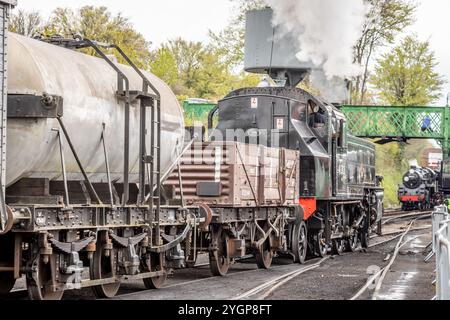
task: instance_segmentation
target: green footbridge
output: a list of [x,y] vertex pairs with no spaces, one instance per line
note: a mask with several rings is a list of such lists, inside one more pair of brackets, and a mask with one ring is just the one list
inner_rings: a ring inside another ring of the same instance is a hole
[[442,146],[444,157],[447,158],[450,156],[450,107],[429,107],[411,106],[405,107],[383,106],[351,106],[347,105],[340,108],[347,117],[347,124],[351,133],[359,137],[378,139],[380,143],[395,141],[405,141],[411,139],[434,139]]
[[[406,107],[384,106],[367,106],[345,105],[340,108],[347,117],[347,125],[350,132],[356,136],[366,138],[378,139],[378,143],[386,143],[398,141],[406,141],[410,139],[434,139],[443,147],[444,158],[450,158],[450,107],[442,107],[410,106]],[[214,108],[215,104],[211,102],[201,101],[185,101],[183,105],[184,106],[186,118],[191,122],[201,122],[206,124],[209,111]]]

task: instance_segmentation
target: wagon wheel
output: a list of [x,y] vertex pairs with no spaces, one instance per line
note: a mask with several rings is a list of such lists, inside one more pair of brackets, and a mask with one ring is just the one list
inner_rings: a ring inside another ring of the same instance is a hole
[[332,241],[332,251],[334,255],[342,255],[342,254],[344,251],[345,244],[343,239],[335,239],[333,240]]
[[6,295],[7,294],[12,290],[15,284],[16,280],[14,277],[13,273],[9,272],[2,272],[4,273],[0,273],[0,296]]
[[28,273],[26,278],[28,294],[31,300],[61,300],[64,294],[64,290],[53,289],[51,284],[56,284],[56,279],[54,282],[52,278],[52,273],[56,273],[57,267],[56,254],[51,255],[48,259],[45,259],[43,255],[38,254],[33,262],[31,266],[32,271]]
[[357,232],[355,232],[352,236],[345,241],[347,251],[350,252],[354,252],[358,249],[359,243],[359,237]]
[[[94,254],[90,266],[90,274],[92,280],[114,278],[117,273],[116,258],[117,260],[117,249],[107,250],[106,245],[106,240],[107,234],[103,233],[102,238],[101,236],[97,245],[97,249]],[[94,293],[97,298],[110,298],[114,297],[117,293],[120,287],[121,283],[116,281],[115,283],[93,286],[92,289]]]
[[213,276],[225,276],[228,272],[230,265],[230,259],[228,249],[228,245],[229,237],[227,233],[220,227],[216,229],[213,226],[213,230],[211,235],[212,247],[209,251],[209,255],[210,267]]
[[294,262],[297,263],[304,264],[306,260],[307,250],[308,246],[307,229],[305,222],[301,221],[301,222],[297,224],[293,227],[292,248],[292,252],[294,256]]
[[256,263],[259,269],[268,269],[271,267],[273,259],[273,252],[271,246],[270,237],[268,237],[264,242],[262,245],[257,248],[255,248],[255,253],[254,253],[256,261]]
[[329,247],[322,231],[317,235],[316,239],[316,243],[317,253],[319,257],[323,258],[327,256]]
[[[157,254],[151,253],[148,258],[146,271],[147,270],[151,272],[162,271],[164,270],[165,262],[165,254],[163,253]],[[167,274],[156,277],[149,278],[143,279],[144,284],[147,289],[161,289],[164,285],[167,279]]]

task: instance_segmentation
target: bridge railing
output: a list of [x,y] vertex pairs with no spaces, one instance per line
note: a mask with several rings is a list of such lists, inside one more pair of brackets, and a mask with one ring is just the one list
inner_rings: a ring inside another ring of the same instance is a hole
[[436,255],[436,300],[450,300],[450,215],[446,206],[437,207],[433,215],[433,249]]
[[450,113],[447,107],[422,107],[416,106],[406,107],[384,106],[343,106],[341,110],[346,114],[348,127],[351,132],[357,136],[371,138],[369,137],[378,138],[378,137],[395,138],[402,137],[410,139],[433,139],[444,140],[448,133],[446,124]]

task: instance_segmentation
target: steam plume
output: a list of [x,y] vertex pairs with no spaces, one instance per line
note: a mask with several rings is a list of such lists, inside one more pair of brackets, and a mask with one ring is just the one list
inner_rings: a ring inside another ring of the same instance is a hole
[[293,34],[297,38],[300,50],[297,54],[297,58],[303,62],[311,62],[316,66],[324,70],[326,76],[330,81],[334,76],[343,78],[354,76],[361,72],[361,67],[353,64],[352,58],[353,48],[361,33],[367,8],[363,0],[266,0],[267,4],[274,9],[274,24],[282,27],[285,31]]

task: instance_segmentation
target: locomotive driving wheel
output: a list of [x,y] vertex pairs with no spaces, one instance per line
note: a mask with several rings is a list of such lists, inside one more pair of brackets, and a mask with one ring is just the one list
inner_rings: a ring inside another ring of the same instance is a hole
[[305,223],[306,222],[302,221],[293,227],[292,246],[292,252],[294,256],[294,262],[297,263],[304,264],[306,260],[307,251],[308,245],[307,228]]
[[332,240],[332,250],[333,254],[338,255],[342,255],[342,254],[344,251],[345,244],[343,239],[336,239]]
[[365,229],[363,229],[359,235],[359,236],[361,243],[362,248],[367,249],[369,246],[369,231]]
[[[114,278],[117,273],[117,250],[110,243],[108,247],[108,236],[105,232],[99,237],[99,241],[97,244],[97,248],[91,261],[90,268],[91,280]],[[92,289],[97,298],[112,298],[116,295],[121,285],[120,281],[115,283],[93,286]]]
[[[147,270],[151,272],[163,271],[165,263],[165,253],[156,254],[158,253],[151,253],[148,258],[147,265]],[[167,279],[167,274],[163,274],[165,275],[149,278],[143,279],[144,284],[147,289],[161,289],[164,285]]]
[[213,276],[225,276],[228,272],[230,265],[230,259],[228,249],[229,236],[223,229],[220,225],[219,227],[214,227],[211,236],[211,242],[212,248],[210,248],[209,253],[210,268]]
[[55,276],[57,269],[57,258],[55,254],[48,256],[37,254],[31,266],[31,272],[28,273],[26,278],[28,294],[31,300],[61,300],[65,292],[54,287],[57,283]]
[[361,246],[363,249],[367,249],[369,246],[370,235],[368,218],[366,215],[362,223],[363,227],[364,226],[361,230],[360,228],[359,237],[359,238],[361,245]]
[[316,240],[316,243],[317,253],[320,258],[324,258],[327,256],[329,247],[327,243],[326,237],[325,237],[323,232],[320,232],[317,236],[315,242]]
[[357,232],[353,232],[355,233],[349,237],[346,241],[346,248],[348,252],[354,252],[358,249],[359,243],[359,237]]

